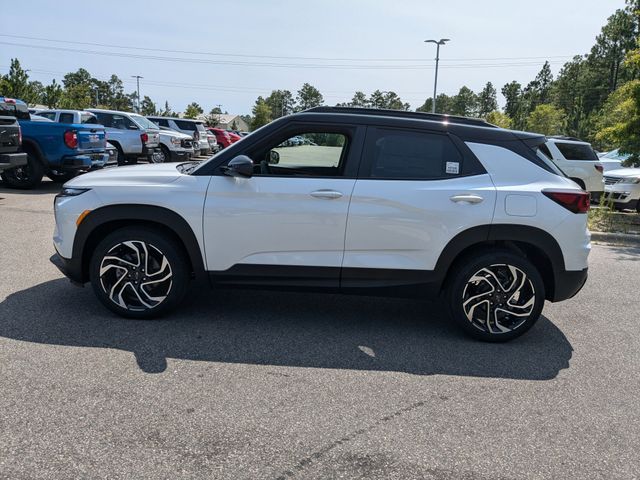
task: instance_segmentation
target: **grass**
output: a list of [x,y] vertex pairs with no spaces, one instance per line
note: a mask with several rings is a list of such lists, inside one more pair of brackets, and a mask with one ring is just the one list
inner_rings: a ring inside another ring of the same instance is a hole
[[591,231],[605,232],[610,233],[640,234],[640,215],[636,213],[619,212],[606,205],[592,206],[588,214],[588,226]]

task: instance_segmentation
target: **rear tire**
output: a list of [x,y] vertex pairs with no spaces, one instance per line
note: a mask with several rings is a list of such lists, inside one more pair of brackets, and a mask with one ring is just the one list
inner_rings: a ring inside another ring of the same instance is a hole
[[113,145],[115,146],[117,152],[116,156],[117,164],[118,166],[122,166],[126,165],[126,159],[122,149],[118,144]]
[[0,175],[2,179],[9,187],[19,189],[30,189],[34,188],[40,184],[44,175],[44,167],[37,155],[31,148],[26,147],[22,150],[27,154],[27,164],[22,166],[16,167],[3,171]]
[[450,274],[446,294],[450,315],[453,321],[469,335],[476,339],[491,342],[504,342],[520,336],[532,327],[540,316],[545,299],[545,290],[542,278],[537,269],[525,258],[506,250],[495,250],[468,257],[458,262]]
[[125,227],[111,233],[98,244],[91,258],[89,268],[90,279],[94,292],[103,305],[117,314],[126,318],[146,319],[160,316],[175,308],[182,300],[186,294],[190,277],[189,263],[184,251],[177,241],[160,231],[146,227]]

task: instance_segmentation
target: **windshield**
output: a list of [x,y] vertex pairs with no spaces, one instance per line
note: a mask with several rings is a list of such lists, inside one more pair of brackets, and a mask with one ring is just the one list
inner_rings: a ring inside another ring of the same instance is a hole
[[138,125],[145,129],[158,129],[158,126],[144,117],[140,115],[132,114],[131,117]]

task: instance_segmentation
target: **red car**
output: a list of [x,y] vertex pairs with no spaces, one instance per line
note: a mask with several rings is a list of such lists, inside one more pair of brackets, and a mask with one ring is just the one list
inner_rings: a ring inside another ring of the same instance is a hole
[[231,132],[218,128],[208,127],[207,129],[215,135],[218,144],[225,148],[239,140],[241,137]]

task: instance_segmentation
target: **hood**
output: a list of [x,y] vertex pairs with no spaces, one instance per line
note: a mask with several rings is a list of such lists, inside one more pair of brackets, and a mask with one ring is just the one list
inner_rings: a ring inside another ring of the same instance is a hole
[[622,169],[611,170],[606,172],[606,176],[621,177],[640,177],[640,168],[620,168]]
[[104,186],[135,186],[166,185],[176,180],[182,176],[177,167],[182,164],[176,163],[163,163],[161,164],[148,164],[104,169],[84,174],[74,178],[65,184],[66,187],[83,188],[88,188]]

